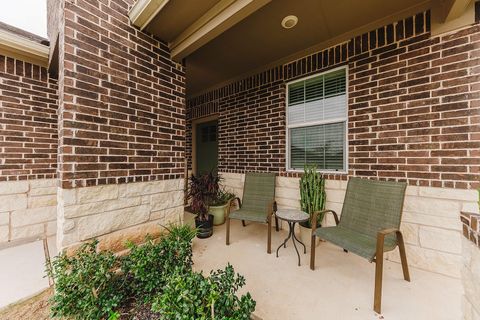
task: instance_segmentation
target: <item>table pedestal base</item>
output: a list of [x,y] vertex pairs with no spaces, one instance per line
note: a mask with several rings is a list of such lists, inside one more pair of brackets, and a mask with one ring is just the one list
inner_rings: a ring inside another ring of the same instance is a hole
[[289,239],[291,238],[296,252],[298,257],[298,266],[300,266],[300,255],[296,245],[296,242],[300,243],[303,246],[304,250],[304,254],[306,254],[306,247],[295,235],[294,230],[296,222],[293,222],[287,221],[289,228],[289,232],[288,236],[281,245],[277,248],[276,253],[277,258],[278,256],[279,249],[283,246],[285,248],[286,248],[286,244]]

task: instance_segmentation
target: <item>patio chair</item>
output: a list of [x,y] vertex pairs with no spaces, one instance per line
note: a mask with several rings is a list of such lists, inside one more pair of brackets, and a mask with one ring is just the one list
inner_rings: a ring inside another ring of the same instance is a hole
[[[381,312],[383,261],[384,252],[394,250],[398,244],[404,279],[410,281],[405,248],[402,234],[399,230],[406,187],[406,183],[370,180],[357,178],[350,178],[347,188],[340,220],[334,210],[325,210],[324,213],[332,213],[336,223],[336,227],[322,227],[312,230],[312,239],[310,269],[315,270],[315,237],[319,237],[343,248],[345,252],[349,251],[376,263],[375,276],[374,303],[374,309],[377,313]],[[316,212],[313,217],[312,225],[316,225],[317,216],[322,212]]]
[[[243,194],[243,202],[237,197],[230,201],[238,201],[238,205],[239,209],[231,212],[229,203],[226,218],[226,245],[230,245],[230,220],[233,219],[242,220],[243,227],[246,226],[245,221],[268,223],[267,238],[267,253],[271,254],[271,233],[272,217],[276,211],[275,194],[275,174],[271,173],[246,173]],[[278,231],[278,220],[275,216],[276,231]]]

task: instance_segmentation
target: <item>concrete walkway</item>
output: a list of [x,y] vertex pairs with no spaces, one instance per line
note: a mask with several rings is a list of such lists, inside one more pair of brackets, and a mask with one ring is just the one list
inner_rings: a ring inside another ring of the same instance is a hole
[[[339,248],[324,242],[317,247],[316,264],[316,271],[309,270],[309,253],[301,255],[302,266],[297,266],[297,256],[290,241],[285,248],[281,248],[277,259],[274,252],[268,256],[266,252],[266,225],[250,224],[243,228],[240,221],[232,221],[231,246],[225,246],[225,226],[215,227],[214,234],[211,238],[203,240],[194,239],[194,268],[208,273],[213,269],[224,268],[228,261],[234,266],[236,271],[246,277],[246,291],[250,291],[257,304],[255,314],[265,320],[353,319],[422,320],[461,320],[461,296],[463,292],[460,280],[411,268],[412,283],[404,281],[400,264],[386,261],[384,273],[382,315],[375,314],[373,308],[374,265],[353,254],[346,254]],[[287,235],[287,231],[273,232],[272,246],[273,252]]]
[[[30,297],[42,291],[48,287],[48,279],[44,278],[45,274],[45,258],[42,240],[22,245],[0,250],[0,309],[8,305]],[[55,242],[55,238],[49,239],[49,248],[51,256],[56,255]]]

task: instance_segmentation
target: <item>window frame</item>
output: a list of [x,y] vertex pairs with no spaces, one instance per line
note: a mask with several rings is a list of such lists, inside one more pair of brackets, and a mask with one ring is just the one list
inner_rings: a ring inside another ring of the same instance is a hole
[[[286,98],[285,102],[286,122],[286,171],[300,173],[304,172],[304,169],[292,169],[291,164],[290,149],[291,145],[290,140],[290,129],[295,128],[301,128],[333,123],[345,122],[345,144],[344,153],[343,170],[317,169],[318,172],[329,174],[347,174],[349,169],[348,166],[349,145],[348,130],[348,125],[349,121],[348,117],[349,95],[349,82],[348,65],[344,65],[339,67],[333,68],[323,72],[314,74],[290,81],[286,83]],[[292,84],[303,81],[343,69],[345,70],[345,90],[346,100],[345,117],[319,121],[313,121],[306,124],[297,124],[289,125],[288,122],[289,94],[289,86]]]

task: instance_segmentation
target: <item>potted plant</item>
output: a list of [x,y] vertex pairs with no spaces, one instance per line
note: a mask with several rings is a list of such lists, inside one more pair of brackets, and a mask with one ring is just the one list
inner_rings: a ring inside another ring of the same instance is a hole
[[189,189],[187,195],[187,199],[190,200],[190,206],[192,213],[196,214],[195,221],[195,225],[198,231],[196,236],[199,238],[209,238],[213,233],[213,215],[209,214],[209,205],[215,197],[219,189],[219,176],[210,171],[209,173],[198,176],[192,175],[189,181]]
[[225,221],[226,212],[227,208],[230,204],[231,199],[235,198],[235,195],[226,191],[222,189],[219,189],[215,197],[210,204],[209,209],[209,213],[214,216],[213,225],[222,225]]
[[[300,237],[305,244],[309,244],[311,236],[311,221],[314,212],[325,210],[326,195],[325,188],[325,180],[322,174],[317,171],[317,167],[313,165],[311,166],[306,165],[304,169],[304,173],[300,180],[300,194],[301,198],[300,200],[301,210],[310,215],[310,219],[300,224]],[[321,223],[324,217],[324,214],[317,217],[317,227],[321,227]],[[320,243],[319,242],[318,236],[316,244]]]

